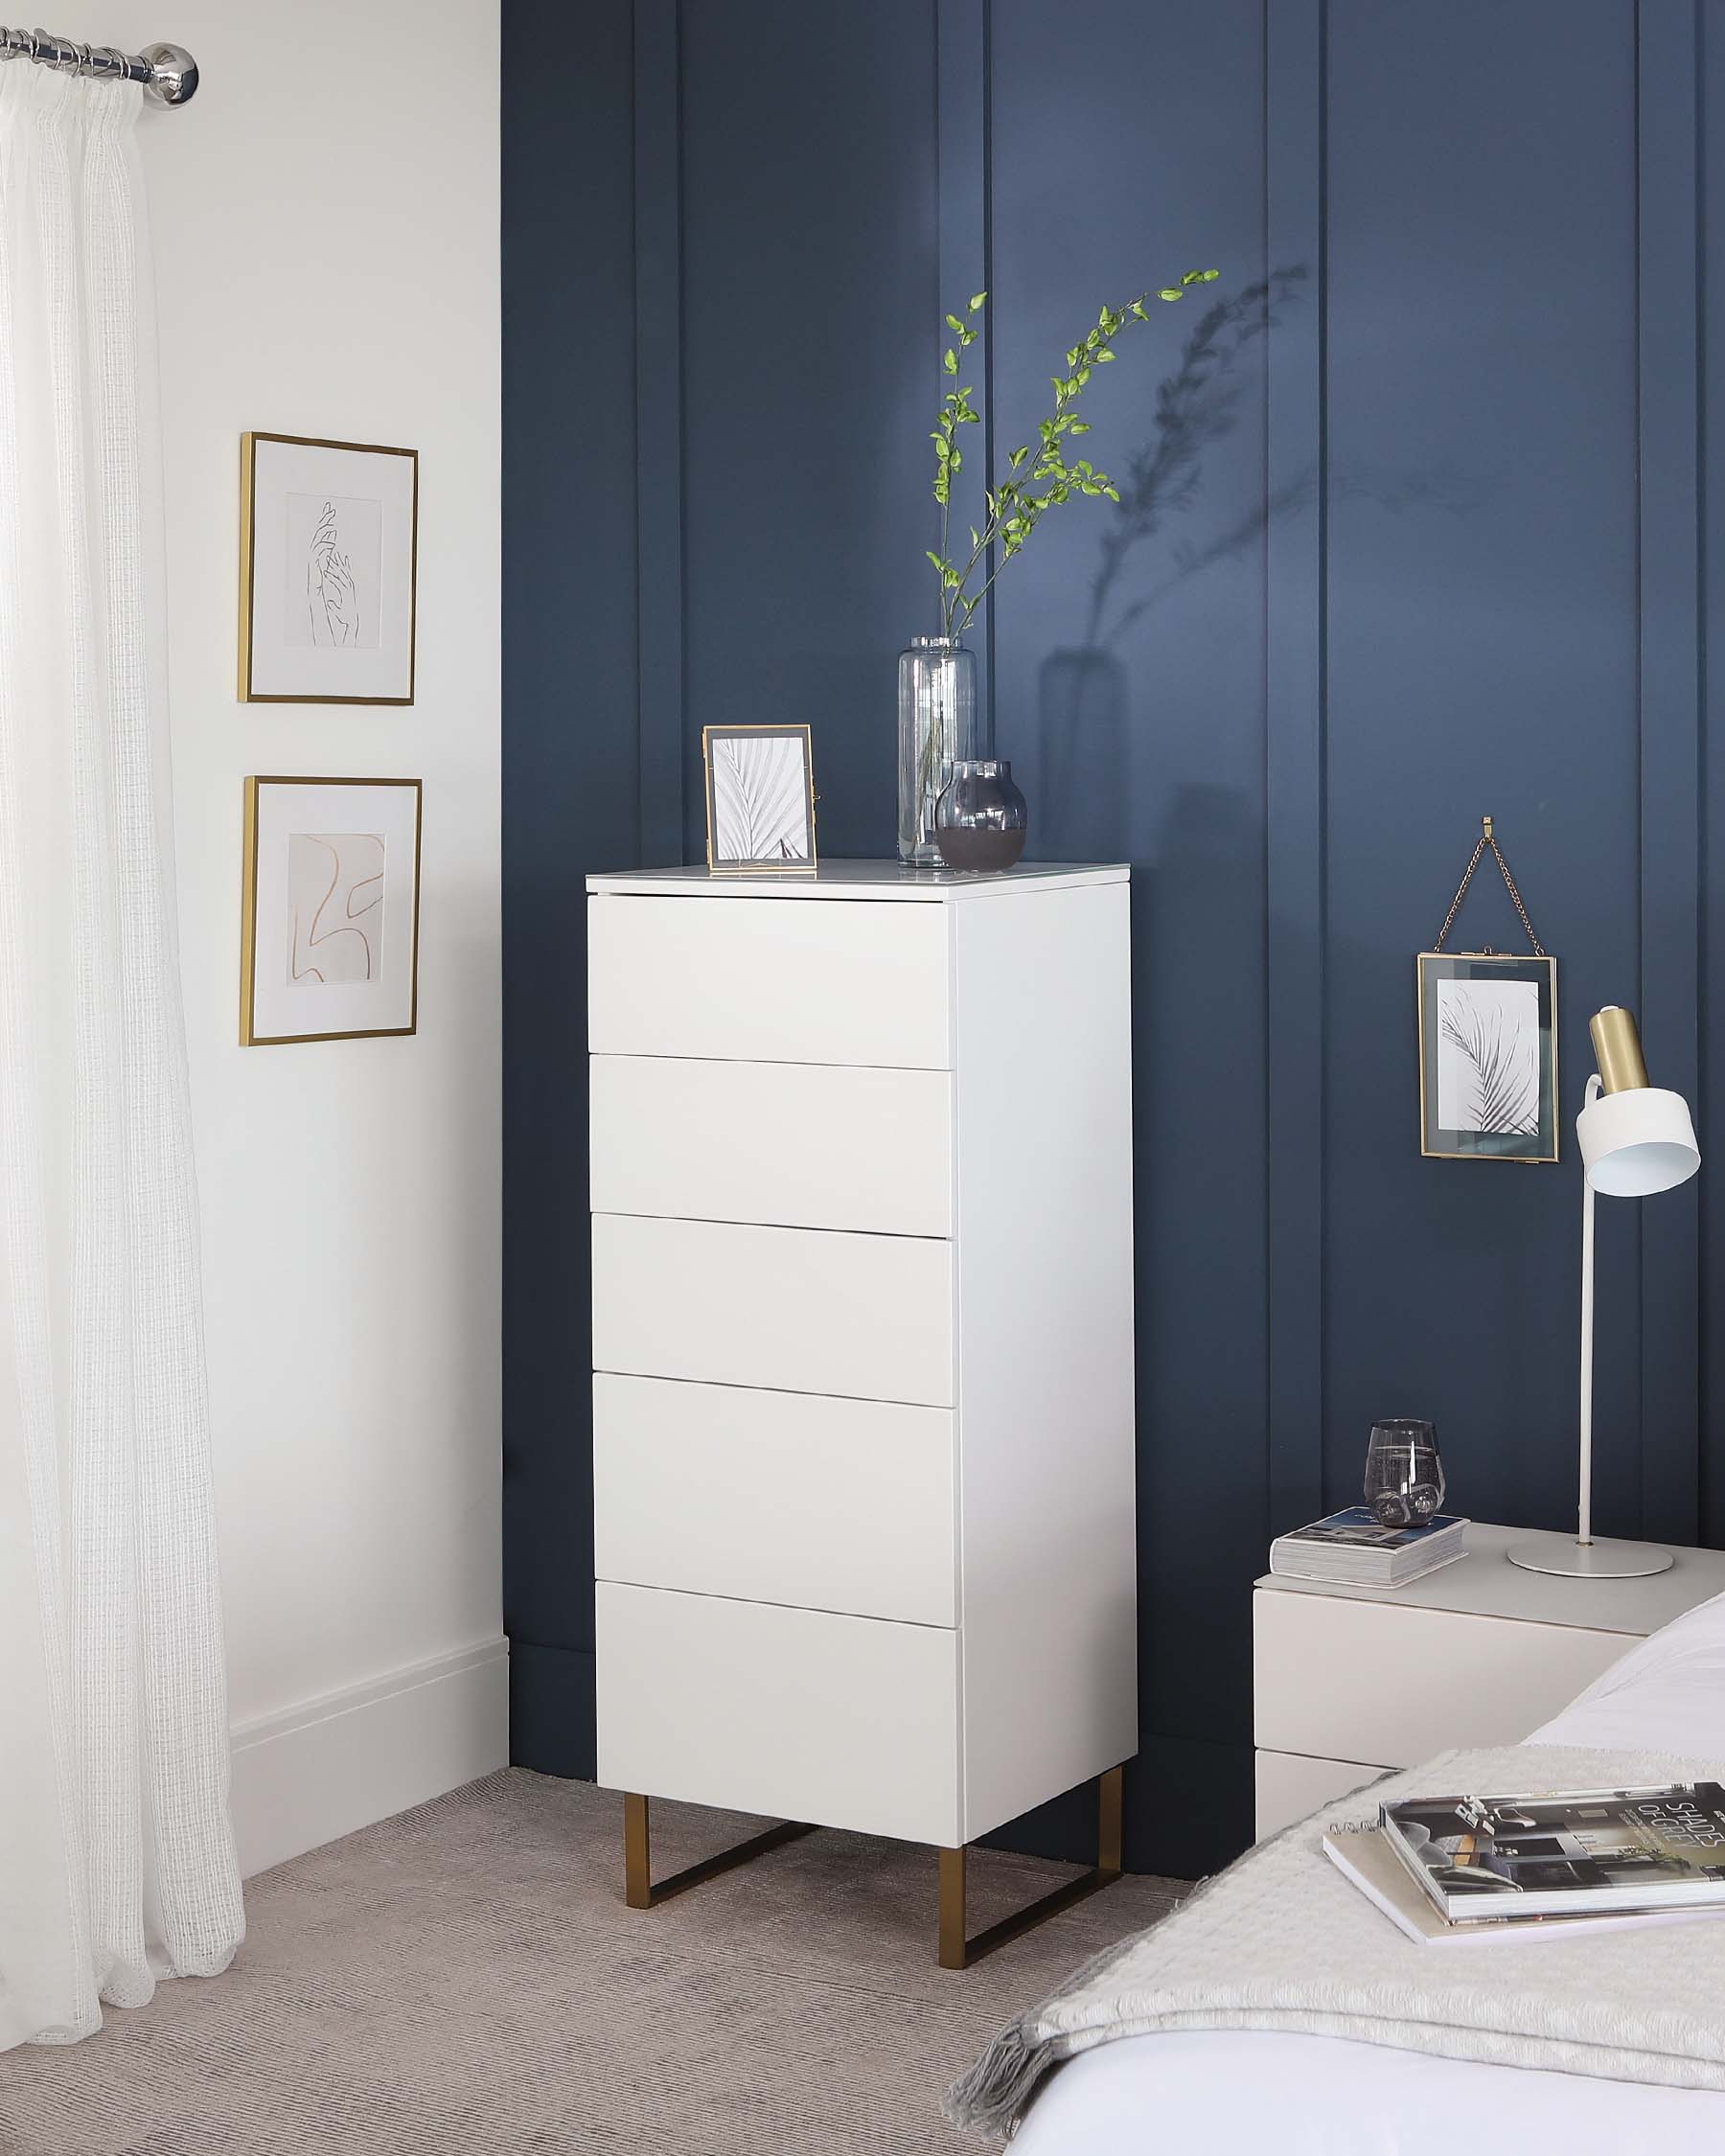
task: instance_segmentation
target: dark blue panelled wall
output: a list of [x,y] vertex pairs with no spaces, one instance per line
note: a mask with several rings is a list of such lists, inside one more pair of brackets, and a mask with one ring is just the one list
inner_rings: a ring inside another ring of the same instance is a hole
[[[1556,1169],[1424,1161],[1417,1153],[1412,958],[1434,938],[1484,810],[1492,813],[1558,974],[1566,1121],[1577,1105],[1594,1007],[1634,1004],[1657,1080],[1691,1093],[1707,1149],[1725,1046],[1707,983],[1725,802],[1705,727],[1725,542],[1705,479],[1725,359],[1704,304],[1725,216],[1707,124],[1725,111],[1725,59],[1693,0],[505,0],[506,1559],[518,1760],[562,1774],[592,1772],[583,874],[701,854],[700,728],[787,716],[813,723],[824,849],[880,857],[893,845],[893,655],[932,620],[928,475],[943,310],[983,286],[991,294],[980,396],[997,455],[1032,431],[1053,364],[1100,306],[1209,263],[1221,281],[1132,333],[1088,394],[1089,448],[1125,498],[1058,512],[1003,578],[980,647],[1000,749],[1019,767],[1041,856],[1134,863],[1142,1745],[1129,1786],[1129,1863],[1190,1873],[1250,1836],[1250,1587],[1271,1532],[1355,1493],[1369,1421],[1391,1411],[1437,1418],[1456,1505],[1477,1517],[1556,1527],[1572,1517],[1578,1189],[1572,1136]],[[1725,1541],[1725,1462],[1710,1342],[1725,1307],[1725,1208],[1699,1183],[1601,1215],[1598,1515],[1609,1531]],[[1482,876],[1461,940],[1519,943],[1507,900]],[[1020,1826],[1025,1846],[1076,1846],[1075,1808]]]

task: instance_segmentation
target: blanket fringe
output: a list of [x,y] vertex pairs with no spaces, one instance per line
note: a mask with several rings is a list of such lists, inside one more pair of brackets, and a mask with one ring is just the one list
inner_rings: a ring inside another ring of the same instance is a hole
[[[954,2125],[1007,2137],[1015,2134],[1039,2082],[1070,2054],[1070,2046],[1044,2033],[1046,2009],[1063,1995],[1093,1982],[1128,1954],[1145,1934],[1139,1931],[1110,1944],[1085,1961],[1057,1991],[1004,2029],[969,2072],[952,2084],[943,2101],[943,2113]],[[1199,1881],[1147,1929],[1152,1930],[1207,1890],[1213,1882],[1208,1878]]]
[[1057,2055],[1049,2045],[1028,2039],[1022,2023],[1009,2026],[992,2043],[975,2065],[950,2088],[943,2101],[943,2113],[954,2125],[1000,2135],[1009,2133],[1021,2116],[1038,2080],[1055,2064]]

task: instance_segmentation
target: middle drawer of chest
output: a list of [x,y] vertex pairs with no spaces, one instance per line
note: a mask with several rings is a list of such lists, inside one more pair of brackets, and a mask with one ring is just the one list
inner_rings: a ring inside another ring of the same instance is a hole
[[601,1580],[950,1628],[956,1623],[953,1413],[947,1410],[603,1374],[593,1380],[595,1571]]
[[955,1406],[953,1245],[932,1239],[595,1213],[592,1220],[592,1365],[596,1371],[941,1408]]

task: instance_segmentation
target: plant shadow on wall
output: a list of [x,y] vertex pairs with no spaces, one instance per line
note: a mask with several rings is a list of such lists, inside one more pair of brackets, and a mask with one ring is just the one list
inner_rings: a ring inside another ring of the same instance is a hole
[[[1257,346],[1300,300],[1309,272],[1303,263],[1277,270],[1209,306],[1184,343],[1178,367],[1157,385],[1152,434],[1125,462],[1091,584],[1082,633],[1074,644],[1050,651],[1039,669],[1038,702],[1041,850],[1048,859],[1127,859],[1136,853],[1132,792],[1132,683],[1122,646],[1181,586],[1263,545],[1270,526],[1317,507],[1320,468],[1310,464],[1246,512],[1199,539],[1178,530],[1204,503],[1207,452],[1231,433],[1261,390],[1261,377],[1250,362]],[[1329,495],[1365,495],[1394,515],[1420,504],[1462,512],[1478,500],[1478,487],[1455,473],[1403,473],[1330,468]]]

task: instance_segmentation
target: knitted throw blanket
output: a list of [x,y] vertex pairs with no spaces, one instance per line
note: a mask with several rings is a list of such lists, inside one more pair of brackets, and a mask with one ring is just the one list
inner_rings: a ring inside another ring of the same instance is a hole
[[1722,1765],[1655,1754],[1523,1745],[1492,1750],[1453,1751],[1368,1786],[1252,1850],[1156,1925],[1096,1958],[1004,2030],[946,2098],[952,2122],[999,2134],[1015,2130],[1042,2077],[1060,2061],[1111,2039],[1166,2030],[1265,2030],[1335,2036],[1463,2059],[1706,2089],[1725,2089],[1725,1917],[1563,1937],[1426,1945],[1411,1942],[1333,1867],[1320,1845],[1324,1825],[1375,1819],[1379,1802],[1397,1795],[1506,1794],[1642,1786],[1725,1777]]

